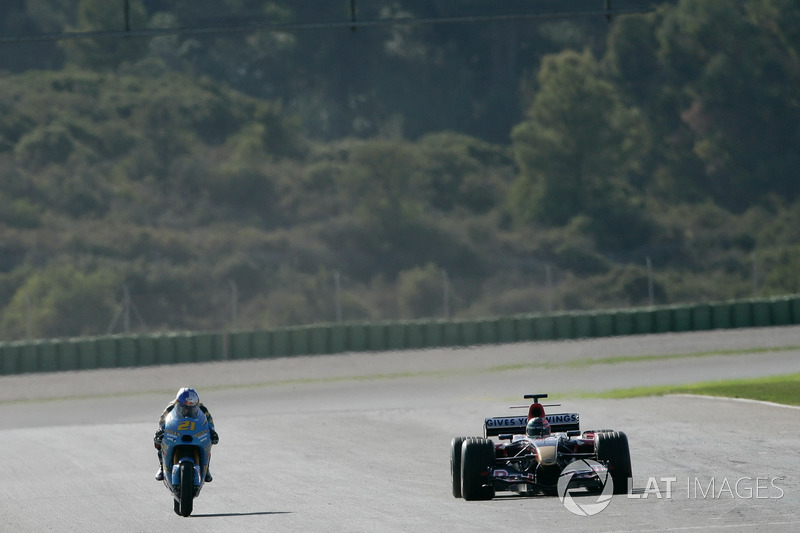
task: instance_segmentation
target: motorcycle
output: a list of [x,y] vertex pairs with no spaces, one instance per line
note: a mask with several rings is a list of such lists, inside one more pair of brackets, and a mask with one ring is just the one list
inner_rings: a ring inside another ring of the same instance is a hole
[[163,439],[161,445],[162,462],[165,473],[163,482],[173,495],[175,513],[184,517],[190,516],[193,509],[193,501],[199,494],[203,486],[211,457],[211,433],[205,414],[198,410],[195,416],[183,417],[174,409],[166,416]]

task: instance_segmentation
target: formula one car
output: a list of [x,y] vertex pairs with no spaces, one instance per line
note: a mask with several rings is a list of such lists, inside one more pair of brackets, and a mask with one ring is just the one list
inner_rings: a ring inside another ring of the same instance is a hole
[[[539,494],[554,495],[558,493],[560,478],[567,489],[584,488],[592,492],[606,492],[610,477],[614,493],[623,493],[627,491],[632,474],[628,441],[624,432],[605,429],[581,431],[579,413],[545,414],[545,406],[538,402],[548,394],[531,394],[523,397],[534,401],[528,408],[527,416],[485,418],[484,437],[455,437],[451,444],[451,468],[453,497],[469,500],[485,500],[493,498],[497,491],[508,491],[527,496]],[[505,442],[495,442],[488,437],[496,437]]]

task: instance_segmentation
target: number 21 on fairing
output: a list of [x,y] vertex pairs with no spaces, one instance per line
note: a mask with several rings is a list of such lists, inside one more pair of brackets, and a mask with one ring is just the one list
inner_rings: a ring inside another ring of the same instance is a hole
[[177,429],[180,431],[186,431],[184,430],[194,431],[196,423],[192,421],[184,421],[182,422],[181,422]]

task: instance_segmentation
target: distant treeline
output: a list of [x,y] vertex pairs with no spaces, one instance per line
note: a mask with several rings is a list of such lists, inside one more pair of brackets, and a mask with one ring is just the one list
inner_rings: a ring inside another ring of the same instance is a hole
[[[348,30],[171,35],[128,39],[85,39],[0,45],[0,222],[0,339],[98,334],[119,325],[120,308],[133,315],[129,326],[141,330],[266,327],[331,321],[485,315],[714,300],[800,292],[800,178],[800,3],[788,0],[685,0],[664,3],[649,13],[605,20],[509,21],[483,25],[393,26]],[[140,27],[170,27],[217,23],[224,3],[228,16],[280,21],[341,19],[347,3],[296,2],[130,0],[130,24]],[[119,26],[120,6],[104,0],[19,0],[0,4],[0,33],[84,31]],[[486,2],[375,1],[375,16],[448,14],[460,3],[475,13]]]

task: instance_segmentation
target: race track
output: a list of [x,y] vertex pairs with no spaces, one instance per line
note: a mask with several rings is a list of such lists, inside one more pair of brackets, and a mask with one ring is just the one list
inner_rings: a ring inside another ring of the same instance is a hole
[[[628,400],[596,400],[576,397],[578,392],[636,386],[800,372],[800,327],[785,327],[407,352],[346,355],[0,377],[0,531],[150,532],[155,531],[474,531],[501,530],[601,532],[676,531],[800,531],[800,409],[751,402],[682,396]],[[453,436],[481,434],[483,417],[509,415],[508,405],[520,404],[522,394],[550,392],[550,401],[563,401],[563,410],[580,412],[582,428],[616,428],[629,434],[635,483],[631,497],[616,495],[605,510],[593,516],[575,516],[555,497],[520,498],[508,495],[486,502],[457,501],[450,495],[449,444]],[[151,440],[159,412],[181,386],[195,386],[213,413],[222,442],[214,449],[214,482],[205,486],[189,519],[175,516],[167,489],[152,478],[158,464]]]

